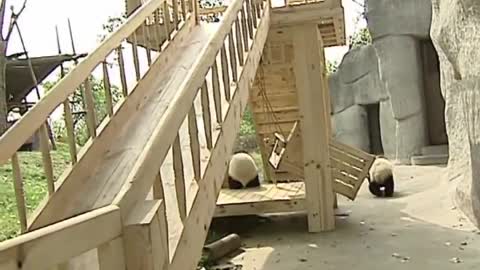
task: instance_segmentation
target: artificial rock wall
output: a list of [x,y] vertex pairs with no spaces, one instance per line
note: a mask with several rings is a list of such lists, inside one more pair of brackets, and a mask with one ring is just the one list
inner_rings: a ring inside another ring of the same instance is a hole
[[449,164],[448,169],[450,180],[457,179],[459,184],[456,189],[456,202],[477,226],[480,222],[480,31],[480,0],[432,0],[433,10],[433,15],[431,31],[431,36],[439,56],[441,73],[442,94],[446,103],[445,117],[449,142]]
[[[333,121],[336,128],[334,136],[338,140],[369,152],[381,152],[398,163],[409,164],[411,157],[420,153],[423,147],[432,144],[446,144],[447,140],[443,115],[444,103],[439,90],[438,65],[435,52],[429,38],[431,19],[431,0],[366,0],[366,14],[369,30],[373,39],[373,44],[352,50],[346,54],[336,73],[329,78],[331,96]],[[374,122],[379,122],[378,132]],[[377,147],[380,139],[381,147]]]

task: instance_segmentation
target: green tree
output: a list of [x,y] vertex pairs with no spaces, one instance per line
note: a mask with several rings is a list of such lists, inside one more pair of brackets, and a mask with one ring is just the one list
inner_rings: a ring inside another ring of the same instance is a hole
[[6,131],[8,127],[7,118],[8,111],[7,100],[6,75],[7,57],[7,52],[10,39],[11,35],[16,24],[18,19],[26,7],[27,1],[23,0],[23,4],[17,13],[12,5],[11,8],[11,15],[10,22],[8,25],[5,21],[6,13],[6,4],[7,0],[0,0],[0,136]]
[[[83,96],[82,93],[82,89],[77,89],[70,99],[70,104],[73,116],[73,118],[77,144],[84,145],[88,138],[88,131],[86,123],[86,116]],[[94,98],[95,104],[95,114],[98,121],[102,121],[107,116],[106,97],[103,79],[96,78],[92,75],[90,75],[89,80]],[[62,115],[61,121],[55,121],[54,125],[54,129],[57,139],[62,140],[66,135],[65,122]],[[121,92],[118,86],[112,85],[111,88],[113,105],[115,104],[121,99]],[[51,90],[61,78],[60,76],[54,81],[47,81],[42,84],[43,87],[47,92]]]
[[366,27],[360,29],[354,33],[354,34],[349,37],[349,48],[351,49],[362,46],[367,45],[372,43],[372,39],[369,31]]
[[328,61],[327,59],[327,74],[330,74],[335,73],[338,69],[339,63],[336,61]]

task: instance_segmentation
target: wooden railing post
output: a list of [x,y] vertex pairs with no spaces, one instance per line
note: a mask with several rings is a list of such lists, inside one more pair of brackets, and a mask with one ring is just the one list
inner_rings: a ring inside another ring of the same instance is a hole
[[167,269],[169,262],[168,233],[165,211],[163,206],[164,200],[149,200],[142,203],[133,211],[127,222],[124,232],[124,241],[127,269],[139,269],[146,270]]

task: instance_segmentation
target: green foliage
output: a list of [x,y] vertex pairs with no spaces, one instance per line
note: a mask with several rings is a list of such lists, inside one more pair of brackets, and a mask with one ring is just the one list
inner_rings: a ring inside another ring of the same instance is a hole
[[127,17],[126,13],[123,13],[120,17],[110,16],[108,17],[107,22],[102,25],[103,33],[98,36],[100,40],[101,41],[105,40],[108,35],[108,34],[112,33],[118,28],[126,21]]
[[253,115],[251,111],[249,106],[247,106],[247,108],[245,110],[242,121],[240,127],[240,136],[251,135],[252,135],[256,133],[254,125]]
[[[47,181],[43,169],[41,152],[19,152],[20,165],[24,182],[26,204],[28,213],[32,213],[37,207],[46,194],[47,187],[46,186]],[[11,165],[8,163],[0,166],[0,242],[14,237],[18,235],[20,231],[20,225],[17,216],[17,209],[13,185],[12,170]],[[66,168],[70,159],[69,154],[68,145],[61,143],[57,143],[57,147],[56,151],[52,151],[52,159],[55,179],[57,179]]]
[[336,61],[327,61],[327,74],[330,74],[335,73],[338,69],[339,63]]
[[[83,89],[77,89],[74,93],[70,100],[70,104],[73,115],[74,125],[77,144],[82,145],[89,139],[84,108]],[[98,79],[91,75],[89,80],[95,102],[95,110],[98,123],[105,118],[107,114],[105,89],[103,80]],[[62,115],[62,119],[54,122],[53,126],[55,134],[58,140],[62,141],[66,136],[65,122]],[[115,104],[121,99],[121,92],[118,86],[113,85],[111,86],[112,100],[113,104]],[[48,81],[42,84],[43,88],[47,91],[51,90],[61,78],[59,77],[54,82]]]
[[356,32],[351,36],[349,38],[349,48],[351,49],[362,46],[367,45],[372,43],[372,39],[370,34],[368,28],[365,27]]

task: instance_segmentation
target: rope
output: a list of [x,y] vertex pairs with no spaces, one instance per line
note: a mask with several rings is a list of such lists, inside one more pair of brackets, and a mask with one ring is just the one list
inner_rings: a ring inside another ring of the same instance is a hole
[[275,131],[281,133],[284,138],[286,138],[286,134],[283,130],[279,123],[279,121],[274,111],[270,101],[266,92],[265,80],[264,78],[263,59],[263,55],[262,57],[259,66],[259,82],[258,86],[260,90],[258,95],[261,95],[263,103],[263,111],[272,121],[273,122],[276,129],[272,133],[271,131],[272,135]]

